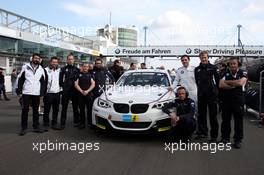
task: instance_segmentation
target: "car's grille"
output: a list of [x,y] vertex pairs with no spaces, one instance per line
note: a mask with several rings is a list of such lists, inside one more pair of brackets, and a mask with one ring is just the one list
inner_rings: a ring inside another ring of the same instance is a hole
[[147,104],[133,104],[131,107],[131,113],[137,114],[144,113],[148,110],[149,105]]
[[129,105],[127,104],[116,103],[113,105],[116,112],[121,113],[129,113]]
[[150,126],[151,122],[126,122],[116,121],[112,121],[112,122],[116,127],[125,128],[139,128],[137,129],[142,128],[148,128]]

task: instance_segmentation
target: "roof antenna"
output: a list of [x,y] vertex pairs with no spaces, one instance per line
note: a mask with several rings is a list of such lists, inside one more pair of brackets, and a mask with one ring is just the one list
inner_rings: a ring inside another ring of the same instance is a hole
[[240,31],[242,27],[243,26],[239,24],[237,25],[238,31],[238,46],[242,46],[243,45],[241,41]]
[[109,20],[109,24],[111,27],[111,21],[112,23],[111,18],[111,13],[110,11]]

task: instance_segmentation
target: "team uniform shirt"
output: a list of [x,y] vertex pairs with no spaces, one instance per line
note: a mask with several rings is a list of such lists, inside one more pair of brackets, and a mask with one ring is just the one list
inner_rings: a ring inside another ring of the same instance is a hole
[[[223,100],[224,102],[233,103],[244,103],[245,99],[245,86],[246,84],[243,85],[243,86],[232,88],[234,89],[224,89],[222,90],[223,96]],[[244,77],[247,78],[247,71],[240,69],[239,68],[235,74],[234,74],[228,69],[225,73],[222,78],[222,80],[238,80]]]
[[74,90],[74,83],[76,79],[76,77],[80,72],[80,70],[76,67],[72,65],[67,65],[62,68],[61,67],[60,74],[59,83],[63,90],[64,91],[70,91]]
[[18,94],[33,95],[39,96],[40,95],[44,95],[44,94],[46,90],[45,85],[46,87],[45,78],[45,73],[44,69],[40,65],[35,68],[34,69],[30,63],[28,63],[23,66],[21,71],[17,79],[18,90]]
[[87,72],[88,73],[80,73],[77,78],[79,81],[79,85],[82,90],[88,90],[91,85],[91,81],[95,79],[94,78],[93,75]]
[[60,68],[52,69],[54,68],[47,67],[45,68],[47,75],[47,93],[59,93],[61,90],[61,88],[59,84],[59,80]]
[[218,94],[218,88],[220,77],[218,68],[214,65],[209,63],[205,65],[200,63],[200,65],[199,66],[195,68],[194,73],[195,79],[197,86],[198,97],[199,96],[209,96],[214,97],[216,98]]
[[192,98],[195,102],[197,98],[197,88],[194,75],[194,71],[195,67],[191,66],[186,67],[181,67],[176,71],[176,75],[175,79],[173,83],[173,87],[180,86],[178,85],[185,87],[189,93],[191,100]]
[[184,99],[186,100],[175,99],[175,101],[168,104],[165,104],[161,110],[169,115],[172,108],[176,108],[176,115],[180,117],[181,118],[194,118],[195,116],[195,104],[194,100],[193,100],[189,98]]
[[92,72],[93,78],[94,76],[95,83],[95,87],[93,91],[96,93],[94,94],[99,94],[103,93],[103,90],[106,90],[106,86],[112,84],[113,84],[114,80],[114,78],[110,71],[105,68],[100,68],[100,69],[95,67]]

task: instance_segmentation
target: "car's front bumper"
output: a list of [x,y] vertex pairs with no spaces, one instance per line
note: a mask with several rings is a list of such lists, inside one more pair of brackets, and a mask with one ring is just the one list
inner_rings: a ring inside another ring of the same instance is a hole
[[[102,108],[97,105],[97,103],[94,103],[92,114],[92,123],[99,128],[104,129],[111,129],[121,131],[132,131],[136,132],[152,130],[159,132],[161,132],[166,131],[171,129],[171,121],[169,116],[161,111],[160,109],[148,109],[147,113],[139,114],[124,114],[118,113],[112,108]],[[136,119],[135,121],[124,121],[123,115],[135,115]]]

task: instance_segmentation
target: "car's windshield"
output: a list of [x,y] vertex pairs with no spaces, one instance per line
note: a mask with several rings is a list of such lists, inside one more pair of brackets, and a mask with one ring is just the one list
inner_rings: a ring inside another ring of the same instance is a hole
[[127,73],[123,75],[117,83],[118,86],[166,86],[166,87],[170,85],[169,82],[169,80],[166,74],[165,73],[155,72],[130,72],[132,73]]

